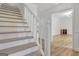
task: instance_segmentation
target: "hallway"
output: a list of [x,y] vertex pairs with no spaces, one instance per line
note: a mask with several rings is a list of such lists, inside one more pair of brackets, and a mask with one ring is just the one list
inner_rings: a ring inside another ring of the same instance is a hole
[[79,52],[73,51],[72,48],[72,35],[57,35],[53,36],[52,49],[52,54],[51,52],[52,56],[79,56]]

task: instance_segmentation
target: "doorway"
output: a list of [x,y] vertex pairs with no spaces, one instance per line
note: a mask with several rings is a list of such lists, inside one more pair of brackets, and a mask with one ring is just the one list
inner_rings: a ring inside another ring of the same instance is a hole
[[51,55],[55,55],[56,57],[56,55],[61,56],[59,55],[63,56],[62,55],[68,56],[66,55],[71,55],[72,53],[73,52],[69,53],[71,50],[72,52],[73,47],[73,43],[72,36],[73,35],[72,30],[72,23],[73,25],[72,20],[72,9],[68,10],[67,10],[60,12],[59,12],[52,14],[52,34],[51,47],[52,47],[51,50]]

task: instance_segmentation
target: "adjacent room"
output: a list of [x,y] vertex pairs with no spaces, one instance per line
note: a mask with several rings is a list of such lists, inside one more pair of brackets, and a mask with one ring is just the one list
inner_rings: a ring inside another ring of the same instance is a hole
[[[66,49],[72,49],[73,48],[72,43],[73,45],[72,36],[72,9],[69,10],[65,10],[61,12],[62,11],[54,13],[52,15],[52,42],[51,40],[52,46],[51,44],[52,48],[51,50],[52,50],[51,54],[54,55],[67,55],[69,51],[69,50]],[[65,50],[66,50],[66,51],[65,52]]]

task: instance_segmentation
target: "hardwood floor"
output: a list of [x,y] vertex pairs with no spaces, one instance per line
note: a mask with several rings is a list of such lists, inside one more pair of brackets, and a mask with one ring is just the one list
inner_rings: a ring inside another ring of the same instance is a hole
[[79,56],[79,52],[72,50],[72,36],[70,35],[55,35],[57,36],[53,36],[52,47],[51,55],[54,56]]
[[53,36],[53,43],[52,41],[53,44],[51,45],[55,46],[62,47],[72,48],[72,35],[57,35]]

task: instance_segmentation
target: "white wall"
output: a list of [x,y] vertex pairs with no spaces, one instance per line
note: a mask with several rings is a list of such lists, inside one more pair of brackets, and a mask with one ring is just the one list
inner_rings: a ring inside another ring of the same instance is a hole
[[61,13],[57,14],[59,13],[55,14],[53,14],[52,17],[52,35],[56,35],[60,34],[60,30],[63,29],[67,29],[68,30],[68,34],[72,34],[72,16],[70,16],[62,15]]
[[37,14],[38,9],[37,11],[37,5],[36,5],[32,3],[25,3],[25,5],[27,5],[32,12],[33,13],[34,13],[36,17],[38,13]]
[[52,35],[55,35],[60,34],[60,20],[53,16],[52,17]]
[[74,50],[79,51],[79,3],[75,4],[74,5],[73,10],[74,8],[73,19],[73,46]]

